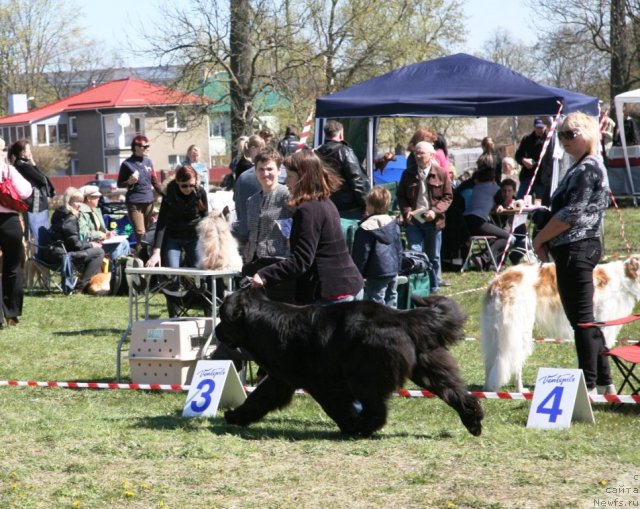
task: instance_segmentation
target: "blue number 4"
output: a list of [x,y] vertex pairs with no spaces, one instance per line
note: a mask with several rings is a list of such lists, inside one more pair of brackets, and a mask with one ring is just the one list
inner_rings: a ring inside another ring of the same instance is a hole
[[215,388],[215,382],[211,379],[204,379],[198,384],[197,388],[201,391],[199,395],[202,399],[202,403],[199,404],[194,401],[192,401],[190,406],[192,411],[200,413],[204,411],[210,405],[211,401],[211,394]]
[[549,422],[554,423],[563,412],[560,408],[564,387],[560,386],[555,386],[537,407],[536,412],[540,414],[549,414]]

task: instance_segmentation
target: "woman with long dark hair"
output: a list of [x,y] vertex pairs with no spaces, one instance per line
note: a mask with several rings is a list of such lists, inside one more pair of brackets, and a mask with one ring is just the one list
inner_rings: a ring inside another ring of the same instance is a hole
[[50,225],[48,199],[55,196],[55,189],[48,178],[36,165],[31,150],[31,146],[28,140],[22,139],[13,143],[9,149],[9,158],[11,163],[18,171],[31,185],[33,189],[32,195],[28,201],[29,205],[29,209],[27,215],[27,222],[29,238],[35,245],[39,245],[39,235],[41,229],[48,229]]
[[[197,267],[200,257],[197,248],[198,238],[197,227],[200,222],[208,213],[207,194],[203,187],[199,185],[197,173],[191,166],[183,166],[176,171],[175,179],[168,184],[160,208],[156,228],[152,254],[145,266],[152,267],[159,265],[176,268],[182,265],[189,267]],[[184,253],[184,264],[180,263]]]
[[362,294],[363,280],[348,251],[340,223],[340,216],[330,197],[332,193],[341,186],[341,179],[325,168],[321,159],[311,151],[300,151],[285,161],[287,172],[286,183],[292,195],[288,205],[294,208],[290,239],[290,254],[286,259],[259,270],[252,278],[252,285],[256,287],[273,285],[289,280],[296,280],[295,301],[301,304],[317,303],[325,305],[346,301],[360,299]]

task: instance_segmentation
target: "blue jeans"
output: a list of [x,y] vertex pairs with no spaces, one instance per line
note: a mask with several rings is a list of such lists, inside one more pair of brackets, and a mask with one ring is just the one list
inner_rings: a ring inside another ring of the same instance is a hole
[[393,308],[397,308],[397,299],[398,295],[397,290],[397,276],[390,276],[386,277],[367,278],[365,282],[364,291],[365,300],[370,300]]
[[103,244],[102,247],[106,255],[108,255],[111,260],[114,261],[123,256],[129,255],[131,251],[129,243],[126,239],[118,244],[112,243]]
[[[516,199],[523,199],[525,195],[531,181],[531,178],[520,178],[520,182],[516,196]],[[545,200],[545,190],[543,185],[536,183],[531,188],[530,194],[535,195],[535,197],[541,199]]]
[[[201,257],[197,249],[198,237],[184,238],[165,236],[162,254],[162,264],[166,267],[178,268],[182,266],[191,267],[197,267]],[[183,251],[185,255],[184,264],[181,264]]]
[[431,292],[435,293],[439,290],[438,281],[438,276],[440,272],[440,253],[442,242],[442,230],[437,230],[433,221],[422,223],[415,221],[406,227],[406,235],[409,249],[427,254],[432,265],[432,269],[429,273],[430,280]]

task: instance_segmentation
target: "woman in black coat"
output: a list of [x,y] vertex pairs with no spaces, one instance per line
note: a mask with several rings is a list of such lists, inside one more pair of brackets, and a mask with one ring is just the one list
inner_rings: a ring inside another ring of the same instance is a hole
[[80,239],[79,224],[80,207],[84,199],[83,193],[71,186],[64,193],[64,204],[55,210],[51,218],[50,239],[50,245],[43,253],[43,258],[50,263],[59,263],[66,251],[69,255],[75,268],[81,272],[81,278],[76,288],[83,291],[92,277],[100,272],[105,253],[98,243]]
[[31,185],[33,189],[32,196],[27,200],[29,204],[29,209],[27,215],[28,231],[30,235],[30,240],[36,245],[40,245],[39,238],[41,229],[48,229],[50,225],[48,205],[48,199],[55,196],[55,189],[48,178],[36,165],[33,158],[31,150],[31,146],[28,140],[22,139],[13,143],[9,149],[9,157],[12,164],[18,171]]

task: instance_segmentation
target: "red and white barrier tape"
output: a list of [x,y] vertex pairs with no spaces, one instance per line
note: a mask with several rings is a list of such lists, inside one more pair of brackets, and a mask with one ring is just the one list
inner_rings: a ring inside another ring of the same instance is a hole
[[[541,342],[561,344],[568,343],[574,343],[574,339],[556,338],[551,338],[535,337],[530,339],[535,342]],[[638,340],[634,340],[622,338],[621,340],[620,338],[616,340],[616,346],[624,346],[636,344],[638,343]],[[472,337],[465,337],[464,340],[467,341],[478,341],[480,338]]]
[[[147,384],[98,383],[94,382],[19,381],[8,380],[10,381],[0,381],[0,386],[25,387],[62,388],[87,389],[117,389],[172,391],[186,391],[190,390],[190,385]],[[533,399],[533,393],[492,392],[470,391],[470,393],[482,399],[520,400],[520,401]],[[589,397],[593,403],[640,404],[640,395],[600,395]],[[429,398],[436,397],[433,393],[427,390],[413,390],[401,389],[392,395],[405,398]],[[256,387],[245,387],[245,392],[251,393]],[[298,390],[295,394],[306,394],[303,390]]]
[[44,382],[40,381],[18,381],[10,380],[8,381],[0,381],[0,386],[31,387],[69,388],[80,389],[117,389],[148,390],[171,391],[188,391],[190,386],[186,385],[152,384],[133,384],[111,383],[85,382],[64,382],[48,381]]

